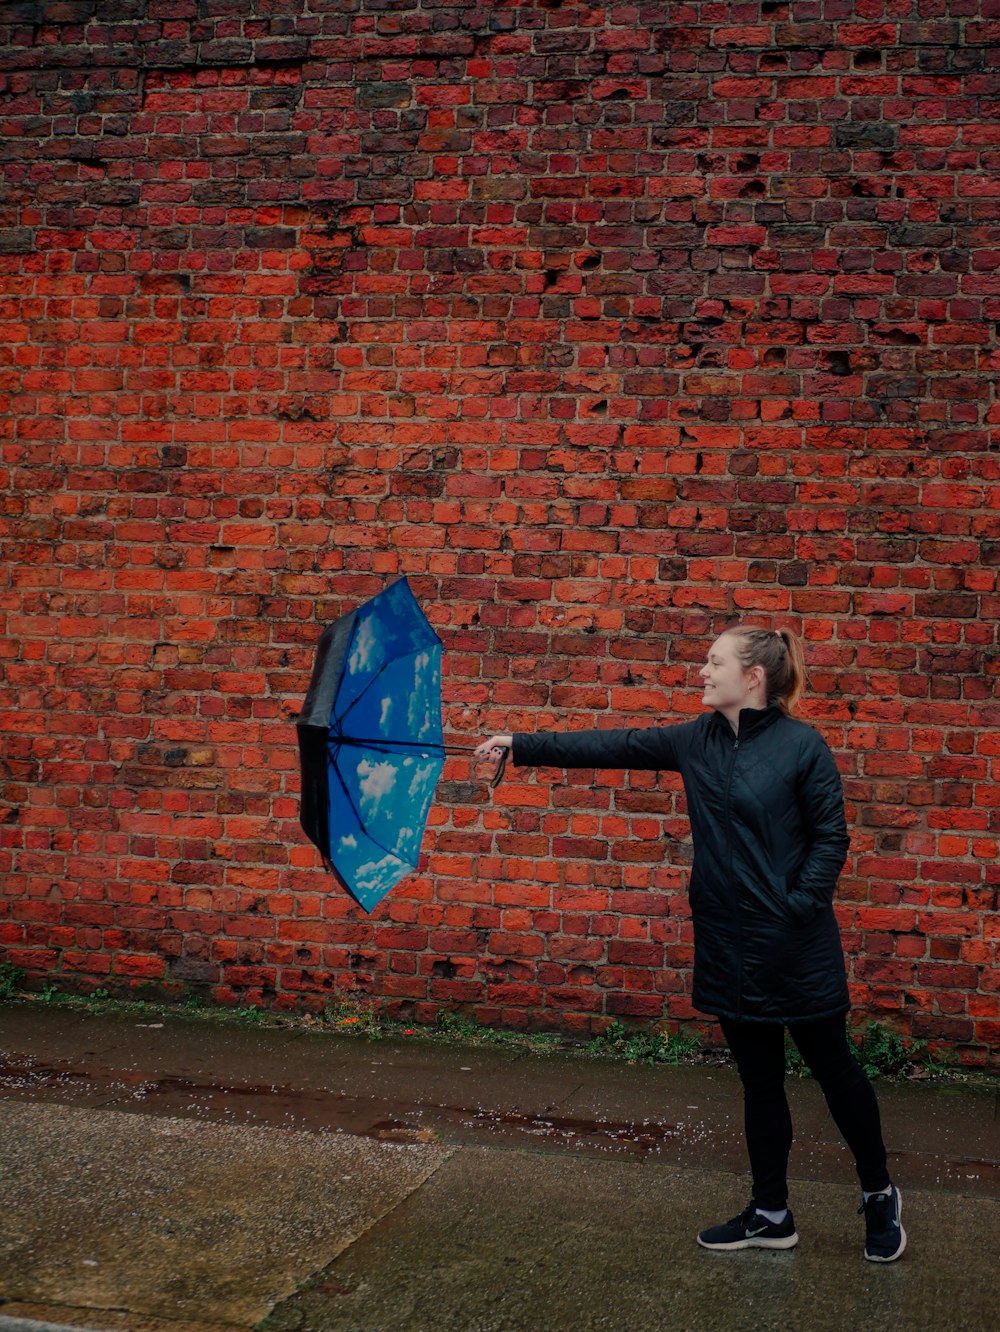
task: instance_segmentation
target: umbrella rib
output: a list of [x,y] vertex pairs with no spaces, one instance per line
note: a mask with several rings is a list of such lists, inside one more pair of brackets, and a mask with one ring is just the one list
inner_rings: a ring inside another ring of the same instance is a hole
[[[337,719],[338,725],[342,725],[343,721],[373,687],[388,668],[395,663],[415,656],[422,652],[434,651],[434,645],[426,645],[407,652],[402,652],[383,663],[375,674],[366,684],[357,696]],[[440,639],[437,644],[440,646]]]
[[348,802],[358,821],[358,824],[366,838],[376,847],[402,864],[412,865],[412,861],[406,860],[395,851],[383,844],[368,828],[350,793],[336,764],[331,762],[329,765],[333,770]]

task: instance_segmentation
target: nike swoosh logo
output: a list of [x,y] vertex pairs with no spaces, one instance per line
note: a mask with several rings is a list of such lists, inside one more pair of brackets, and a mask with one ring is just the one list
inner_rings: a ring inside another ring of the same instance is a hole
[[747,1230],[746,1234],[748,1238],[757,1236],[764,1233],[768,1228],[768,1226],[764,1226],[753,1230]]

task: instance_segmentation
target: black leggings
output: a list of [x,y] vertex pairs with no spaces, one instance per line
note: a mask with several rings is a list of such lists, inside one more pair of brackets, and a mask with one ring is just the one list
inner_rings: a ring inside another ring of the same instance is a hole
[[[758,1208],[778,1211],[787,1205],[787,1168],[792,1139],[792,1123],[784,1088],[785,1064],[784,1027],[779,1024],[719,1021],[738,1068],[744,1091],[745,1131],[753,1181],[753,1196]],[[808,1068],[820,1085],[835,1123],[853,1154],[863,1192],[883,1191],[890,1184],[876,1096],[870,1081],[851,1051],[843,1015],[814,1022],[789,1024],[788,1029]]]

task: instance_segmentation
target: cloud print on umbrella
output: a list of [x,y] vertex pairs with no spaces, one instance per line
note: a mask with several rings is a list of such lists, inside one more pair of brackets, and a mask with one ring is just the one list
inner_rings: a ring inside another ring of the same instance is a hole
[[398,857],[415,864],[419,855],[422,834],[442,765],[442,760],[421,761],[408,757],[374,762],[365,759],[354,769],[348,764],[343,774],[346,786],[370,840],[394,851]]
[[[342,718],[376,680],[385,679],[381,674],[390,665],[406,665],[407,658],[422,655],[435,658],[439,683],[441,644],[416,602],[407,582],[404,578],[391,586],[359,610],[337,698],[337,712]],[[381,698],[408,699],[408,695],[400,693],[380,682]],[[440,741],[440,694],[436,698],[436,739]],[[414,671],[419,689],[421,672]],[[375,706],[372,698],[367,706]]]
[[343,736],[385,741],[388,745],[405,733],[410,742],[440,746],[442,738],[440,715],[440,649],[436,655],[424,649],[415,654],[380,665],[376,680],[356,694],[360,675],[349,667],[344,682],[344,698],[353,699],[346,707],[337,709]]
[[[352,772],[350,765],[344,773],[345,785],[350,796],[349,809],[340,813],[349,818],[357,810],[357,830],[340,836],[340,874],[356,883],[362,906],[380,897],[417,866],[424,828],[442,766],[442,759],[424,761],[407,757],[376,762],[361,761]],[[380,847],[385,849],[383,855],[372,854]]]
[[441,720],[441,644],[404,579],[328,628],[321,639],[310,689],[298,723],[303,775],[302,825],[346,887],[365,909],[370,911],[399,880],[417,868],[424,829],[444,762]]

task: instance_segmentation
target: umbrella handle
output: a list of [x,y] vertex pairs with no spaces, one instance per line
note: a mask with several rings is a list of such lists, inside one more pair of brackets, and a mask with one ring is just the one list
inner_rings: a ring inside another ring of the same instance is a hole
[[511,752],[509,748],[505,747],[502,752],[501,758],[493,777],[490,779],[489,786],[491,790],[497,786],[503,777],[508,758]]
[[[511,752],[509,748],[504,748],[502,755],[495,773],[488,783],[491,790],[497,786],[503,777],[506,765]],[[478,746],[455,744],[445,744],[443,747],[446,752],[457,752],[474,753]]]

